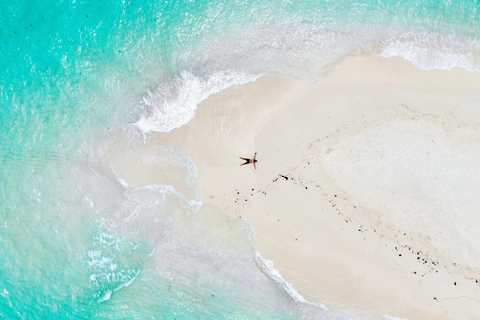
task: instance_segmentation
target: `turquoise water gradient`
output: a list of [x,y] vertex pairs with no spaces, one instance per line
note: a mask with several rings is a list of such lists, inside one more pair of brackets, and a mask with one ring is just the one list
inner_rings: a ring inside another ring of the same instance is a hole
[[[189,278],[200,262],[209,270],[210,260],[197,257],[181,268],[179,261],[187,261],[196,252],[180,245],[155,253],[165,258],[163,264],[152,261],[153,246],[141,232],[117,234],[105,227],[105,217],[124,210],[120,203],[135,206],[137,199],[123,191],[109,171],[97,164],[99,155],[91,151],[105,134],[135,121],[143,110],[140,102],[146,91],[165,86],[180,90],[175,84],[179,74],[186,70],[195,75],[203,75],[224,69],[248,72],[286,72],[271,61],[276,59],[295,68],[300,65],[314,73],[303,60],[308,54],[297,50],[290,37],[277,32],[265,35],[267,30],[289,30],[298,37],[307,39],[297,48],[311,50],[312,55],[328,53],[340,57],[349,52],[365,49],[402,34],[414,33],[419,37],[435,34],[476,40],[480,32],[480,3],[474,0],[430,1],[411,0],[299,1],[206,1],[85,1],[0,1],[0,233],[0,317],[7,319],[294,319],[302,316],[279,285],[272,283],[256,269],[252,252],[238,259],[252,270],[249,291],[237,286],[233,274],[212,272],[211,283],[201,276]],[[351,49],[342,41],[360,39],[364,28],[371,37]],[[160,219],[167,220],[169,207],[165,206],[158,210]],[[309,42],[310,37],[325,32],[327,38]],[[237,255],[235,249],[225,249],[228,255]],[[375,34],[387,33],[376,42]],[[322,43],[330,43],[325,47],[315,47]],[[269,292],[260,300],[261,292]]]

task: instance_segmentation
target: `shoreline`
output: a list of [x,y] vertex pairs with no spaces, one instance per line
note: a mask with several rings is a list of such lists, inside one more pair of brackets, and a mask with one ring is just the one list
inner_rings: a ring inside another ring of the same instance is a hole
[[[476,234],[475,196],[480,175],[475,152],[480,146],[480,111],[476,104],[480,99],[480,73],[458,69],[425,71],[402,59],[365,56],[349,56],[325,82],[313,84],[288,78],[264,76],[253,82],[229,88],[210,97],[198,107],[195,118],[188,124],[167,134],[151,132],[151,144],[173,145],[185,151],[196,164],[203,205],[217,208],[225,213],[225,219],[232,215],[248,221],[257,231],[257,249],[263,257],[274,262],[274,268],[308,301],[362,315],[401,317],[411,319],[473,319],[480,311],[480,263],[475,246],[480,240]],[[251,166],[241,166],[238,157],[251,157],[257,152],[257,171]],[[146,183],[144,177],[130,176],[128,182]],[[457,188],[451,184],[469,182]]]

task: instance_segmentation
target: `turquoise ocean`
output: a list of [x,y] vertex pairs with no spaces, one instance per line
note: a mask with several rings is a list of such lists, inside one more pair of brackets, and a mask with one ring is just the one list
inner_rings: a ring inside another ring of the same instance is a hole
[[[362,53],[403,57],[423,69],[462,67],[468,70],[480,70],[480,3],[476,0],[290,0],[211,0],[195,1],[111,0],[97,1],[75,0],[12,1],[0,0],[0,279],[0,318],[7,319],[361,319],[355,315],[306,302],[272,270],[261,273],[258,263],[268,270],[272,266],[256,252],[255,231],[243,222],[235,223],[233,235],[211,229],[195,215],[202,201],[196,180],[195,164],[181,151],[175,151],[174,159],[189,172],[187,182],[195,192],[187,196],[176,192],[170,185],[159,185],[130,189],[119,181],[104,159],[104,143],[107,138],[126,143],[134,136],[150,131],[169,132],[191,120],[199,103],[211,94],[233,85],[248,82],[263,74],[285,75],[315,81],[324,80],[346,55]],[[154,115],[148,119],[142,116],[146,112]]]

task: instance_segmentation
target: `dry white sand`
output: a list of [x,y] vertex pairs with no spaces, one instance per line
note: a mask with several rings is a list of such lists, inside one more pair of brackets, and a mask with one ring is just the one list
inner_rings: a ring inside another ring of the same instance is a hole
[[[151,134],[146,146],[134,153],[151,152],[159,145],[173,145],[185,151],[197,166],[203,204],[224,211],[226,220],[235,215],[250,222],[258,233],[258,249],[308,301],[323,303],[328,307],[348,310],[367,315],[388,315],[416,319],[478,319],[480,314],[480,171],[480,74],[458,69],[447,71],[422,71],[402,59],[356,56],[347,58],[325,82],[313,84],[286,78],[263,77],[255,82],[231,88],[211,97],[199,106],[196,116],[190,123],[167,134]],[[168,174],[168,164],[149,164],[138,160],[137,167],[122,170],[121,161],[114,162],[113,166],[118,175],[133,185],[163,182],[169,177],[171,184],[188,195],[190,189],[174,179],[189,173]],[[250,157],[258,153],[257,171],[250,165],[241,167],[239,156]]]

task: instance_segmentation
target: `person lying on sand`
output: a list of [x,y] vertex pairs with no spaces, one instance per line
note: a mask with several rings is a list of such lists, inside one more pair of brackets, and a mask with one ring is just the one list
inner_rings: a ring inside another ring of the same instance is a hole
[[256,160],[256,154],[258,153],[255,153],[253,159],[245,158],[241,157],[239,158],[243,160],[246,162],[240,165],[241,166],[248,164],[253,163],[255,170],[256,168],[256,162],[258,162],[258,160]]

